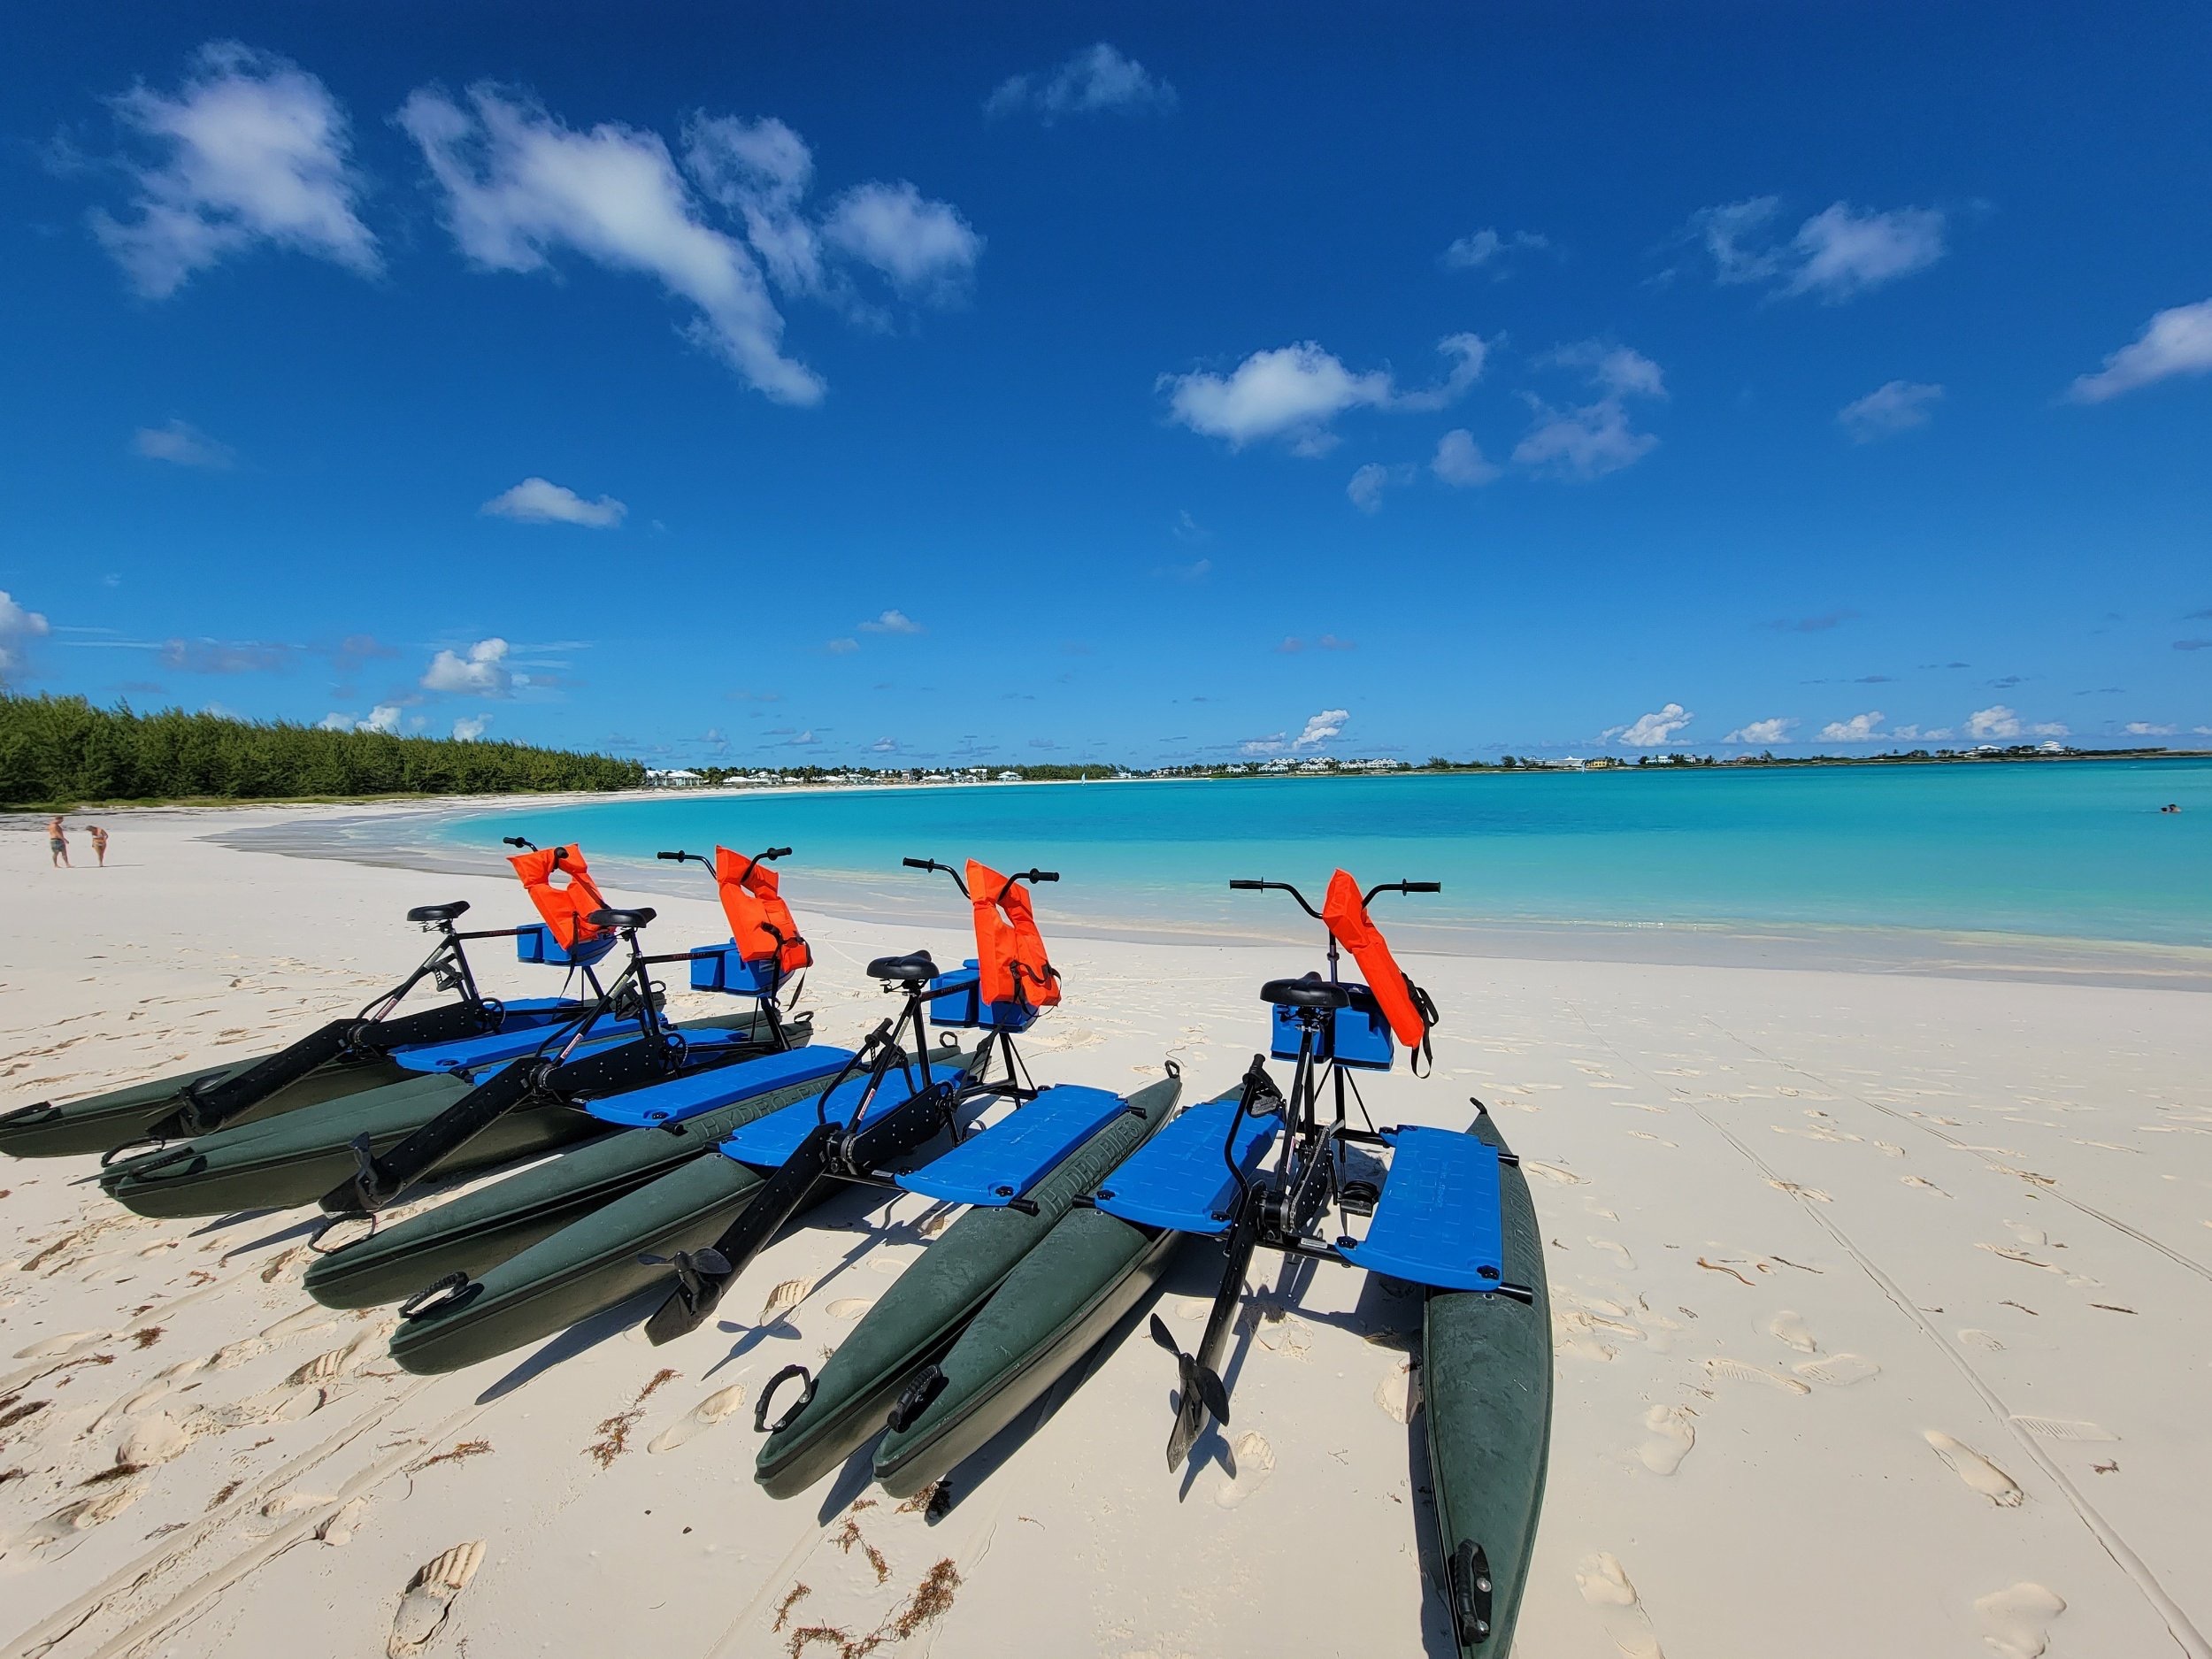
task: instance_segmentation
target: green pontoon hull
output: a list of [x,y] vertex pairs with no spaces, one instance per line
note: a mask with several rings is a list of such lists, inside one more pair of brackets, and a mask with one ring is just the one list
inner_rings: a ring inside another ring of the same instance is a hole
[[[1447,1564],[1448,1600],[1459,1594],[1474,1547],[1479,1549],[1492,1586],[1487,1635],[1458,1649],[1468,1659],[1502,1659],[1509,1650],[1545,1490],[1553,1396],[1551,1326],[1542,1240],[1525,1177],[1516,1164],[1501,1162],[1500,1186],[1503,1279],[1533,1293],[1528,1304],[1494,1293],[1430,1291],[1425,1309],[1422,1373],[1427,1444],[1441,1546]],[[1486,1114],[1471,1132],[1502,1149],[1504,1144]]]
[[[365,1133],[375,1154],[385,1153],[472,1091],[474,1083],[453,1074],[403,1075],[405,1081],[214,1132],[178,1147],[120,1161],[102,1172],[100,1184],[112,1199],[141,1215],[184,1217],[311,1204],[357,1169],[355,1139]],[[499,1118],[434,1170],[440,1177],[467,1173],[605,1135],[617,1126],[557,1101],[526,1103]],[[760,1018],[750,1012],[687,1023],[690,1028],[747,1030]],[[810,1028],[803,1021],[786,1023],[793,1042],[805,1042]]]
[[[640,1255],[670,1256],[708,1247],[741,1215],[766,1182],[756,1170],[720,1155],[703,1135],[695,1156],[589,1213],[472,1279],[459,1294],[441,1299],[403,1323],[392,1340],[392,1356],[404,1370],[419,1374],[442,1374],[508,1353],[618,1306],[643,1290],[675,1283],[668,1266],[641,1264]],[[933,1050],[932,1064],[949,1076],[969,1058]]]
[[[1488,1578],[1486,1633],[1459,1646],[1464,1659],[1504,1659],[1509,1649],[1545,1486],[1553,1390],[1548,1301],[1538,1225],[1525,1178],[1511,1163],[1501,1165],[1504,1281],[1531,1289],[1529,1304],[1497,1293],[1429,1292],[1423,1335],[1425,1431],[1443,1549],[1447,1601],[1457,1601],[1455,1578],[1465,1575],[1465,1607],[1479,1605],[1468,1568],[1478,1548]],[[887,1432],[874,1454],[874,1476],[893,1496],[912,1496],[979,1450],[1060,1379],[1146,1299],[1165,1270],[1181,1235],[1125,1222],[1091,1207],[1073,1210],[1025,1256],[937,1363],[947,1383],[906,1428]],[[1486,1115],[1471,1133],[1502,1145]]]
[[572,1148],[326,1255],[312,1264],[304,1286],[317,1301],[333,1308],[357,1309],[400,1301],[449,1273],[463,1272],[478,1279],[510,1258],[708,1151],[740,1125],[819,1092],[821,1082],[798,1083],[665,1126],[626,1129]]
[[946,1352],[968,1318],[1071,1208],[1077,1197],[1094,1187],[1164,1124],[1179,1094],[1180,1082],[1170,1079],[1130,1096],[1131,1108],[1083,1143],[1025,1195],[1037,1213],[1010,1208],[971,1208],[954,1223],[872,1308],[823,1367],[806,1408],[767,1440],[758,1455],[756,1479],[772,1496],[788,1498],[830,1473],[883,1426],[887,1412],[914,1374]]
[[[187,1071],[74,1101],[24,1110],[0,1120],[0,1153],[26,1159],[100,1154],[148,1138],[156,1125],[177,1114],[189,1084],[227,1082],[260,1063],[257,1057]],[[391,1085],[417,1076],[387,1056],[380,1056],[325,1066],[270,1094],[230,1119],[233,1125],[265,1120],[301,1108]]]
[[873,1463],[874,1477],[892,1495],[908,1497],[933,1483],[999,1433],[1112,1330],[1155,1286],[1183,1235],[1133,1225],[1091,1207],[1072,1210],[1022,1259],[938,1363],[948,1381],[932,1402],[903,1430],[892,1430],[879,1444]]

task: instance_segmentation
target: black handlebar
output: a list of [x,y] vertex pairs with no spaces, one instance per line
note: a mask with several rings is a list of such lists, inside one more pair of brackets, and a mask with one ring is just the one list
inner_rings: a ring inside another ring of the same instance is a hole
[[934,871],[945,867],[939,864],[934,860],[915,858],[911,856],[902,857],[902,864],[905,867],[930,871]]
[[680,861],[695,856],[682,850],[665,850],[656,853],[657,859],[670,861]]
[[[1322,920],[1320,915],[1294,886],[1286,883],[1263,879],[1233,879],[1227,883],[1231,889],[1244,891],[1277,890],[1287,893],[1310,917]],[[1368,890],[1362,899],[1363,904],[1370,903],[1379,894],[1394,891],[1408,894],[1421,893],[1441,893],[1440,882],[1402,880],[1397,882],[1382,883]]]
[[1227,885],[1233,890],[1260,890],[1267,885],[1259,879],[1232,879]]
[[528,850],[536,850],[534,844],[523,837],[516,836],[503,837],[503,844],[512,846]]
[[[950,865],[934,860],[905,856],[901,861],[904,867],[929,872],[941,872],[950,876],[964,895],[972,896],[960,873]],[[1002,900],[1006,891],[1018,882],[1057,882],[1061,878],[1059,872],[1033,868],[1008,877],[999,896]]]

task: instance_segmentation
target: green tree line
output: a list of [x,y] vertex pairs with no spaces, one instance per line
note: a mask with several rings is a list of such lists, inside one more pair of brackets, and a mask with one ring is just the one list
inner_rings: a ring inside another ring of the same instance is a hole
[[104,710],[78,696],[0,695],[0,806],[60,806],[80,802],[212,797],[234,798],[611,790],[641,785],[645,768],[636,761],[501,741],[455,740],[253,721],[173,709],[142,715],[125,703]]

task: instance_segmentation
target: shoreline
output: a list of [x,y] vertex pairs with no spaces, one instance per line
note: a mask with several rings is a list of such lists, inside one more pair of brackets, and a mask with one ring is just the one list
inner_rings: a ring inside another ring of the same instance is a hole
[[[1405,954],[1486,959],[1828,971],[2212,993],[2212,948],[2024,933],[1718,919],[1678,921],[1500,918],[1433,923],[1409,913],[1391,918],[1390,933]],[[211,832],[205,838],[238,849],[434,873],[503,876],[504,857],[407,832],[409,820],[503,809],[511,797],[426,809],[411,804],[367,811],[303,807],[290,809],[287,820]],[[824,867],[806,871],[806,902],[820,912],[849,921],[942,926],[963,919],[964,910],[939,899],[933,887],[866,872]],[[1150,945],[1224,947],[1288,942],[1306,936],[1288,925],[1179,926],[1161,916],[1089,907],[1072,888],[1054,897],[1056,932],[1073,936]],[[656,863],[595,854],[594,867],[608,885],[671,896],[707,896],[699,879]],[[605,796],[547,798],[549,804],[598,802]],[[190,809],[180,812],[223,812],[243,809]],[[666,799],[666,792],[640,792],[645,799]],[[316,813],[313,830],[299,821]]]

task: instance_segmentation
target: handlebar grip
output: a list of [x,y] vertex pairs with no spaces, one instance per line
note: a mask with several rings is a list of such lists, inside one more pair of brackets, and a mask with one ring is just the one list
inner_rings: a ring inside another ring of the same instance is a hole
[[1056,882],[1061,879],[1058,872],[1048,872],[1032,868],[1026,874],[1026,879],[1033,883],[1041,882]]
[[503,837],[502,843],[526,849],[535,850],[532,843],[523,837],[516,836]]
[[687,855],[680,849],[673,851],[660,851],[656,854],[656,857],[660,860],[679,861],[683,860]]
[[1441,883],[1435,881],[1409,881],[1404,884],[1403,890],[1407,893],[1441,893]]
[[1262,880],[1247,879],[1232,879],[1227,885],[1233,890],[1258,890],[1263,888],[1264,884]]
[[909,857],[902,858],[902,864],[906,867],[925,870],[933,870],[939,868],[934,860]]
[[789,856],[794,849],[790,847],[771,848],[758,856],[761,860],[772,860]]

